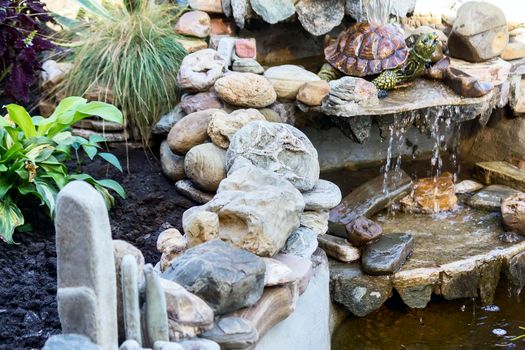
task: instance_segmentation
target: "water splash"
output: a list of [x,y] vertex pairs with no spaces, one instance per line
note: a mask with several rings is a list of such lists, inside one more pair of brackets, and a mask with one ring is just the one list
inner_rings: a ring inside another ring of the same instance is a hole
[[377,25],[383,25],[387,23],[390,17],[390,13],[392,12],[392,0],[364,0],[360,0],[359,7],[360,5],[360,9],[364,9],[366,21],[369,23]]

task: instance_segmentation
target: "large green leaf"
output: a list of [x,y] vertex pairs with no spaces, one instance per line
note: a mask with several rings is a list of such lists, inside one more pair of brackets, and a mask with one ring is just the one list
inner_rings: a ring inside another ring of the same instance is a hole
[[11,188],[12,188],[13,184],[7,176],[3,175],[0,178],[0,199],[4,198],[4,197]]
[[18,125],[27,138],[33,137],[37,135],[36,129],[30,116],[24,107],[14,104],[10,104],[5,107],[8,112],[10,119]]
[[47,144],[43,144],[33,148],[26,153],[26,157],[34,163],[37,162],[41,162],[46,160],[52,155],[55,150],[55,147]]
[[120,162],[117,157],[110,153],[102,152],[103,153],[98,153],[98,157],[99,156],[104,159],[109,163],[119,170],[121,172],[123,172],[122,166],[121,166]]
[[58,192],[56,188],[41,179],[37,179],[33,182],[35,183],[36,191],[41,195],[42,199],[48,208],[51,216],[54,216],[55,207],[57,192]]
[[123,117],[122,113],[119,109],[112,105],[104,102],[95,101],[79,107],[78,106],[77,111],[78,112],[75,116],[75,122],[84,118],[91,116],[97,116],[105,120],[110,121],[121,124],[123,123]]
[[8,197],[0,201],[0,237],[6,242],[10,244],[15,243],[12,238],[15,228],[24,224],[24,218],[22,213],[15,203],[10,200]]
[[113,18],[109,12],[101,5],[101,3],[96,0],[76,0],[83,8],[95,15],[103,17],[107,19],[113,19]]

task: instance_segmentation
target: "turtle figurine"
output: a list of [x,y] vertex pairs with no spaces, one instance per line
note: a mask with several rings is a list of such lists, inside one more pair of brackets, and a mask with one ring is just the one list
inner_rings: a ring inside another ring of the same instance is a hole
[[376,26],[362,21],[350,27],[341,33],[336,40],[331,41],[325,48],[325,58],[329,64],[324,64],[319,74],[322,79],[329,80],[336,79],[342,75],[349,75],[361,77],[380,74],[372,82],[379,91],[379,97],[386,97],[388,90],[408,85],[407,82],[422,74],[431,61],[431,57],[439,42],[438,37],[435,33],[425,33],[420,35],[412,48],[407,48],[402,31],[394,25],[388,24]]

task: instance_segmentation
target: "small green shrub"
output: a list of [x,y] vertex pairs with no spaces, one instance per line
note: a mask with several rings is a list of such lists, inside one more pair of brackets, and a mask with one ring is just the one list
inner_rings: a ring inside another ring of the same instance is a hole
[[84,118],[96,115],[106,120],[119,123],[123,122],[122,114],[115,106],[101,102],[90,102],[80,97],[68,97],[61,102],[49,118],[44,118],[39,116],[31,117],[22,106],[11,104],[4,107],[8,113],[4,118],[0,117],[0,238],[8,243],[13,243],[13,234],[15,229],[24,224],[24,217],[17,204],[23,197],[34,196],[48,209],[50,216],[54,217],[56,197],[60,189],[72,180],[82,180],[91,184],[101,193],[108,207],[114,206],[114,199],[108,190],[113,190],[124,199],[125,195],[123,188],[115,181],[109,179],[97,180],[87,174],[70,172],[64,162],[71,159],[72,151],[78,157],[78,151],[83,150],[91,160],[97,155],[122,171],[121,165],[116,157],[110,153],[99,152],[99,143],[105,141],[103,137],[95,135],[87,139],[70,134],[70,126]]

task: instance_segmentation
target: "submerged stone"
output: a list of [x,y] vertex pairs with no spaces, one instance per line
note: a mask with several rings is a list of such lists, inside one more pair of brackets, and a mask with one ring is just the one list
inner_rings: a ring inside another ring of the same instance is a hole
[[500,210],[502,201],[506,198],[512,195],[516,194],[520,192],[507,186],[501,185],[491,185],[476,193],[475,195],[471,197],[468,203],[471,207],[480,209],[491,210]]
[[414,182],[414,187],[412,193],[400,201],[401,207],[404,211],[411,212],[434,213],[453,210],[457,203],[457,199],[455,192],[453,177],[451,173],[447,172],[436,178],[435,177],[419,179]]
[[398,271],[412,252],[414,247],[414,240],[412,235],[404,233],[392,233],[381,236],[377,241],[367,244],[362,253],[362,267],[364,272],[371,275],[388,275]]

